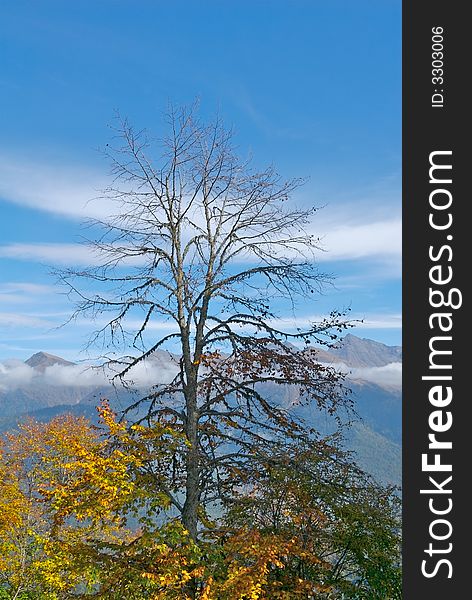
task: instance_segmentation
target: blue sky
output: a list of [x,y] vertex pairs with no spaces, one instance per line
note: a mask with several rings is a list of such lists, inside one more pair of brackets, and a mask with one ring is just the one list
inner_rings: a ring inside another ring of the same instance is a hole
[[87,1],[17,1],[0,5],[0,265],[0,358],[24,358],[41,349],[76,360],[92,326],[88,323],[56,329],[72,308],[55,284],[47,265],[80,263],[86,260],[79,245],[83,218],[102,214],[106,207],[88,202],[107,181],[107,166],[96,149],[108,141],[115,108],[139,127],[157,128],[168,100],[181,105],[199,98],[203,118],[219,111],[227,124],[234,126],[242,153],[252,152],[257,164],[273,163],[283,175],[309,178],[295,199],[300,204],[325,206],[314,222],[328,252],[320,254],[321,269],[337,275],[336,286],[299,313],[300,321],[350,304],[353,315],[366,321],[353,333],[397,345],[401,339],[401,0],[259,1]]

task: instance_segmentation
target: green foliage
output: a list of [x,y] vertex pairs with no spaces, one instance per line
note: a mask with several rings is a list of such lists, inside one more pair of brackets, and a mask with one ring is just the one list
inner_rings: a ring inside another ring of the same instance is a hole
[[334,443],[319,442],[280,449],[278,455],[267,456],[264,470],[255,469],[246,488],[236,497],[226,517],[233,528],[254,527],[267,534],[276,534],[287,540],[298,540],[302,552],[289,556],[282,569],[273,574],[288,592],[294,594],[293,582],[300,578],[327,588],[326,593],[315,597],[392,600],[401,597],[399,501],[394,489],[381,487],[354,465],[347,454],[342,453]]

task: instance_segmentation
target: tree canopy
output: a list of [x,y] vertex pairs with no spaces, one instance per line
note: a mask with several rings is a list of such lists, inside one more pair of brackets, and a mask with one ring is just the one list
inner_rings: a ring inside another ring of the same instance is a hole
[[316,267],[317,239],[308,231],[315,209],[296,209],[291,198],[301,180],[283,180],[272,167],[256,171],[249,161],[238,158],[231,134],[218,119],[209,125],[201,124],[193,110],[182,109],[168,113],[166,134],[156,139],[143,131],[137,132],[124,120],[120,120],[115,140],[105,151],[112,165],[113,182],[104,194],[118,206],[115,216],[92,223],[102,233],[88,241],[96,255],[96,264],[88,269],[61,271],[60,276],[77,302],[77,315],[105,319],[92,341],[102,340],[105,361],[121,382],[132,377],[133,369],[161,349],[174,349],[176,368],[171,382],[158,382],[129,409],[146,404],[148,422],[167,423],[184,434],[188,444],[183,452],[184,480],[177,493],[168,492],[169,500],[182,515],[182,521],[194,541],[204,526],[201,517],[211,503],[222,503],[240,483],[236,476],[254,461],[257,447],[306,436],[309,430],[266,392],[273,385],[296,388],[297,402],[312,403],[333,413],[348,402],[340,371],[319,363],[313,344],[332,344],[347,323],[344,315],[336,311],[303,329],[283,329],[276,305],[292,308],[321,290],[327,279]]

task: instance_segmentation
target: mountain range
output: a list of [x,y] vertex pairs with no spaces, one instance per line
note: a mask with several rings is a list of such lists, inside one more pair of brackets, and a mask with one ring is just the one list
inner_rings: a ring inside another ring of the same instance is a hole
[[[336,349],[318,349],[318,361],[332,365],[346,372],[347,383],[352,392],[356,415],[352,424],[346,431],[346,447],[355,452],[357,462],[382,483],[401,485],[401,369],[402,351],[400,346],[390,346],[371,340],[347,334]],[[10,360],[0,362],[0,430],[4,431],[15,427],[17,423],[26,417],[32,417],[41,421],[46,421],[59,414],[67,412],[94,418],[96,414],[95,408],[101,397],[107,397],[117,411],[130,403],[132,392],[112,387],[101,372],[71,362],[47,352],[38,352],[24,361]],[[169,372],[175,372],[175,356],[160,351],[140,375],[143,384],[151,380],[161,381],[167,377]],[[322,433],[328,432],[334,428],[334,421],[315,409],[306,407],[301,417],[314,424]],[[274,395],[274,400],[290,405],[293,393],[290,389],[282,390],[277,385],[278,391],[268,391]]]

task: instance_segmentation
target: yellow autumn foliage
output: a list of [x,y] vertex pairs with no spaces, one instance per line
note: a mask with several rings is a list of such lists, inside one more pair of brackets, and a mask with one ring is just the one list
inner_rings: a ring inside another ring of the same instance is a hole
[[[316,533],[324,530],[331,521],[310,496],[310,490],[300,485],[291,474],[282,473],[265,495],[259,482],[241,492],[247,495],[226,527],[219,529],[218,520],[201,514],[201,522],[208,534],[195,542],[178,519],[169,512],[171,496],[179,486],[178,461],[187,444],[183,434],[167,423],[128,426],[118,420],[105,402],[99,409],[100,425],[96,426],[82,417],[60,416],[48,423],[29,421],[22,424],[17,432],[7,434],[0,446],[0,598],[39,600],[64,600],[72,595],[95,597],[105,600],[295,600],[342,597],[330,582],[331,565],[319,556]],[[271,526],[264,498],[280,507],[279,515],[287,527],[278,530]],[[382,600],[398,597],[388,591]],[[293,565],[304,565],[300,572]],[[260,520],[256,527],[254,517]]]

